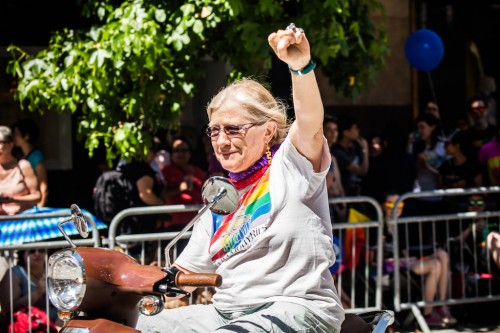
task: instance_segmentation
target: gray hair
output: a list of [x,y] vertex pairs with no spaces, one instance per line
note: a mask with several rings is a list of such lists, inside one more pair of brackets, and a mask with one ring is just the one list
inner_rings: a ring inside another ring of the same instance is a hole
[[13,137],[12,132],[10,128],[6,126],[0,126],[0,141],[11,142],[13,141]]
[[246,112],[245,116],[252,122],[262,124],[271,121],[275,122],[277,125],[276,131],[269,144],[271,146],[284,140],[290,127],[290,123],[287,116],[287,108],[285,103],[275,98],[263,85],[252,79],[241,79],[230,84],[215,95],[207,107],[207,112],[209,120],[214,112],[222,108],[226,105],[234,103],[240,106]]

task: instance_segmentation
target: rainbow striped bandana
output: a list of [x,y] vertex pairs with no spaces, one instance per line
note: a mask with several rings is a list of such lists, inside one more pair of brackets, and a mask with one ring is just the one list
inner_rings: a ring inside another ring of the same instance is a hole
[[267,229],[270,219],[271,206],[269,180],[270,167],[258,182],[253,185],[239,198],[238,207],[231,215],[223,216],[213,214],[215,232],[211,240],[209,250],[213,263],[218,266],[236,254],[249,248],[263,232]]

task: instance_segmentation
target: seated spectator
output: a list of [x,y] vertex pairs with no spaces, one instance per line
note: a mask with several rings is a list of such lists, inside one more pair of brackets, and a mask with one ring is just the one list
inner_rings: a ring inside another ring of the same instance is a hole
[[[46,288],[45,261],[44,252],[34,248],[33,250],[19,251],[18,256],[18,263],[12,269],[12,289],[10,286],[10,275],[7,271],[0,283],[0,305],[2,314],[9,320],[11,311],[15,312],[24,307],[27,308],[30,304],[43,311],[47,311],[46,304]],[[49,304],[49,317],[53,324],[58,322],[57,313],[57,309]],[[13,306],[11,309],[11,296],[13,301]],[[30,295],[28,290],[31,290]]]
[[482,180],[481,167],[479,163],[476,159],[469,158],[471,149],[467,134],[461,131],[457,131],[447,142],[446,140],[445,148],[447,155],[452,158],[441,164],[439,168],[439,188],[465,188],[478,187],[482,186]]
[[[496,267],[500,267],[498,259],[499,250],[498,246],[500,238],[498,232],[490,232],[490,226],[486,217],[474,217],[467,220],[462,231],[454,240],[460,243],[454,248],[462,251],[455,254],[455,261],[462,260],[459,265],[461,272],[467,273],[467,275],[474,275],[484,273],[490,273],[490,270],[500,277],[500,270]],[[485,195],[480,193],[476,193],[469,196],[467,202],[467,212],[481,213],[486,210],[487,203]],[[487,255],[491,252],[491,256]]]
[[38,181],[33,169],[28,161],[24,159],[18,161],[12,154],[12,150],[14,146],[12,132],[7,126],[0,126],[0,215],[13,215],[32,207],[40,201],[41,195],[38,189]]
[[[435,300],[437,295],[439,300],[446,300],[448,287],[449,257],[447,252],[440,248],[433,247],[430,253],[423,256],[416,254],[409,253],[411,248],[411,244],[405,244],[404,231],[399,229],[409,228],[409,225],[399,225],[398,230],[400,250],[401,267],[409,270],[415,274],[420,275],[425,277],[423,295],[424,301],[431,302]],[[423,313],[424,317],[428,325],[434,327],[441,327],[456,324],[456,320],[450,313],[446,306],[440,306],[436,307],[430,306],[425,306]],[[393,225],[388,221],[391,221],[394,207],[399,195],[395,193],[388,193],[384,204],[386,235],[386,240],[392,243]],[[401,216],[404,207],[404,203],[400,203],[397,208],[396,217]],[[410,232],[412,239],[421,239],[418,235]],[[425,244],[418,244],[421,246]]]
[[41,195],[41,199],[37,206],[39,207],[43,207],[47,205],[48,195],[49,192],[48,187],[47,170],[45,164],[45,158],[43,152],[35,145],[39,136],[39,129],[35,121],[29,117],[25,119],[22,119],[16,122],[12,125],[12,129],[14,137],[14,142],[15,146],[20,148],[22,152],[21,158],[23,158],[29,161],[37,177]]

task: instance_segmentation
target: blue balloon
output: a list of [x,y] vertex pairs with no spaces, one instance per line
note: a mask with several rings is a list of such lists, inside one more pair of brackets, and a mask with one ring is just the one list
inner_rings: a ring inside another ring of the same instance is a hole
[[433,71],[440,63],[444,54],[444,48],[443,43],[438,34],[428,29],[419,29],[410,35],[407,39],[405,45],[405,55],[409,63],[418,70],[423,71]]

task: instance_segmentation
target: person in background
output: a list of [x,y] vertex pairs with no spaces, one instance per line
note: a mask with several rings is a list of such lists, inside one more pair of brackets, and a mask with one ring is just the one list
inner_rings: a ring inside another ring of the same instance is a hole
[[471,147],[466,133],[462,131],[458,131],[450,138],[445,143],[446,154],[452,158],[442,163],[439,169],[439,188],[465,188],[478,187],[482,186],[482,181],[481,166],[477,160],[478,159],[469,158]]
[[[132,207],[143,207],[164,205],[165,203],[162,196],[163,186],[156,175],[156,173],[150,165],[151,161],[154,156],[151,150],[148,155],[142,159],[135,159],[129,162],[123,160],[119,162],[116,169],[122,172],[131,185],[129,192]],[[158,232],[165,217],[165,214],[148,214],[144,215],[134,215],[126,217],[124,223],[120,223],[118,234],[124,234],[128,235],[133,234]],[[128,249],[128,254],[136,258],[140,256],[141,247],[139,242],[130,242],[124,246]],[[147,255],[152,254],[154,255],[146,260],[154,260],[156,241],[146,250]]]
[[34,120],[30,118],[25,118],[16,122],[11,126],[14,137],[14,145],[20,148],[22,152],[21,158],[23,158],[29,161],[37,177],[38,181],[41,198],[37,206],[40,207],[46,207],[48,200],[49,189],[47,175],[47,169],[45,163],[45,158],[43,153],[36,145],[40,133],[38,126]]
[[483,167],[484,172],[485,176],[484,179],[486,184],[490,186],[500,186],[500,127],[498,127],[495,139],[488,142],[481,147],[478,153],[478,157],[479,161]]
[[[419,133],[420,139],[414,143],[413,153],[416,163],[415,167],[416,173],[413,192],[427,191],[432,191],[438,189],[439,183],[439,167],[449,158],[446,154],[445,147],[445,143],[440,135],[440,124],[438,119],[430,113],[424,113],[416,118],[416,122]],[[414,209],[421,214],[423,213],[431,215],[441,213],[444,209],[442,197],[438,196],[434,197],[417,198],[414,203]]]
[[[435,248],[433,252],[428,255],[422,257],[412,256],[407,250],[411,244],[404,244],[404,233],[402,228],[409,228],[409,224],[405,224],[398,227],[400,239],[399,243],[402,254],[400,255],[402,268],[406,268],[416,274],[425,276],[423,295],[425,302],[433,302],[437,296],[439,300],[445,300],[447,295],[449,276],[449,257],[447,252],[439,248]],[[434,327],[440,327],[457,324],[457,320],[450,314],[449,309],[445,306],[425,306],[423,313],[424,317],[428,325]],[[396,202],[399,198],[399,194],[389,191],[383,204],[385,220],[385,241],[389,243],[393,241],[393,232],[394,224],[390,223]],[[397,208],[396,217],[399,218],[403,212],[404,202],[400,202]],[[418,239],[417,235],[412,234],[414,239]],[[408,260],[402,260],[408,258]]]
[[479,93],[484,96],[488,104],[488,111],[487,109],[488,117],[488,122],[493,125],[498,126],[500,125],[497,122],[497,104],[496,100],[494,96],[497,89],[496,85],[496,81],[494,77],[487,75],[481,77],[479,82],[478,89]]
[[437,178],[439,166],[447,159],[445,150],[444,148],[445,144],[443,140],[440,136],[440,126],[439,121],[436,117],[429,113],[425,113],[416,118],[417,129],[418,129],[420,139],[415,142],[412,149],[417,161],[417,177],[418,187],[422,190],[433,190],[437,188]]
[[495,207],[495,202],[488,202],[486,194],[480,193],[473,193],[467,197],[467,211],[471,217],[466,219],[463,224],[463,228],[457,236],[451,239],[450,246],[454,252],[452,258],[454,260],[452,267],[466,277],[469,282],[475,284],[482,274],[491,274],[497,278],[500,278],[500,237],[498,219],[485,216],[478,216],[474,214],[481,214],[487,211],[487,206]]
[[479,151],[484,144],[494,139],[497,131],[497,128],[488,121],[489,116],[488,111],[488,102],[486,97],[479,95],[470,97],[468,105],[468,114],[471,120],[470,128],[466,132],[473,147],[470,158],[477,158]]
[[[18,264],[12,267],[12,289],[10,286],[10,277],[8,271],[4,276],[0,283],[0,301],[1,313],[9,320],[11,310],[15,312],[23,307],[27,307],[31,304],[43,311],[47,312],[46,301],[46,293],[45,258],[43,251],[36,249],[30,249],[32,250],[18,251]],[[49,318],[53,323],[62,324],[57,316],[57,309],[49,303]],[[10,299],[12,295],[13,309],[11,306]],[[31,288],[31,294],[28,293]]]
[[[171,205],[183,204],[184,205],[196,205],[204,203],[201,195],[202,187],[207,177],[205,172],[191,163],[191,146],[187,139],[181,136],[173,137],[171,153],[172,152],[170,165],[164,167],[162,171],[166,186],[164,192],[164,196],[166,204]],[[169,231],[179,231],[198,213],[194,212],[187,212],[185,213],[174,213],[170,221],[165,222],[164,227]]]
[[41,195],[38,186],[38,181],[34,171],[29,162],[25,159],[17,160],[12,154],[12,150],[14,145],[12,132],[9,127],[4,126],[0,126],[0,215],[13,215],[23,211],[32,207],[40,201]]
[[209,137],[207,137],[206,132],[205,126],[200,132],[198,136],[197,143],[195,150],[192,157],[192,164],[196,166],[207,173],[207,177],[218,176],[227,177],[227,173],[225,171],[222,167],[216,156]]
[[[369,169],[366,175],[363,179],[362,186],[362,194],[372,197],[379,202],[383,200],[387,186],[388,171],[392,167],[388,152],[388,141],[382,134],[374,134],[369,141]],[[390,174],[390,177],[394,177],[394,174]]]
[[360,135],[357,119],[353,116],[349,114],[344,114],[339,117],[338,127],[339,129],[339,142],[332,147],[332,153],[335,157],[338,163],[340,173],[343,187],[346,195],[351,196],[361,195],[361,187],[362,177],[367,174],[369,166],[369,150],[367,141]]
[[[345,195],[344,189],[342,183],[339,167],[335,156],[331,153],[332,159],[330,169],[327,174],[326,180],[329,198],[338,197],[344,197]],[[323,132],[330,149],[337,143],[338,135],[338,131],[337,118],[329,115],[325,115],[323,123]],[[345,221],[346,219],[346,208],[345,204],[333,204],[332,221],[338,220]]]
[[171,159],[170,155],[169,148],[171,144],[171,133],[169,129],[159,129],[155,134],[153,138],[153,148],[151,151],[152,156],[150,163],[151,168],[155,171],[158,180],[164,187],[165,183],[161,169],[166,166],[170,164]]
[[[438,121],[439,122],[439,126],[441,126],[441,116],[439,108],[437,102],[431,100],[426,103],[420,114],[426,114],[428,113],[433,115]],[[408,154],[413,154],[414,143],[421,139],[418,129],[416,129],[408,135],[407,150]]]

